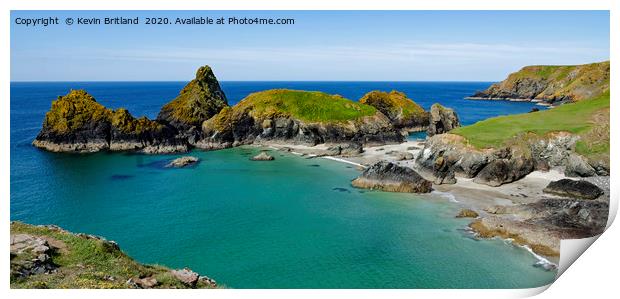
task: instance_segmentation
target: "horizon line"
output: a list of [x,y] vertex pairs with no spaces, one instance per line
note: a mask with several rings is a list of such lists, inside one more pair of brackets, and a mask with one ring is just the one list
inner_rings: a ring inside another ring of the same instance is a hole
[[[493,83],[501,81],[473,80],[218,80],[218,82],[335,82],[333,83],[342,82],[347,82],[354,83],[358,82],[362,83],[371,82],[381,83],[388,82],[444,82],[448,83],[452,82],[454,83],[458,82],[467,83]],[[193,80],[91,80],[79,81],[57,80],[49,81],[51,80],[11,80],[10,83],[134,83],[157,82],[189,82]]]

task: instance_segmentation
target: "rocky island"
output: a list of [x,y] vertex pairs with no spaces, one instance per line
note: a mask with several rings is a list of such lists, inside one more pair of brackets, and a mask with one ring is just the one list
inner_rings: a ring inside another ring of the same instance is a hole
[[198,69],[195,79],[189,82],[175,99],[163,106],[156,120],[150,120],[145,117],[136,119],[125,109],[111,110],[101,105],[90,94],[82,90],[72,90],[67,95],[58,97],[45,117],[42,129],[33,142],[34,146],[53,152],[95,152],[103,150],[116,151],[138,151],[146,153],[166,153],[187,151],[203,136],[200,127],[203,121],[211,117],[227,105],[226,98],[210,67],[205,66]]
[[270,142],[285,142],[311,145],[324,144],[343,144],[346,149],[353,143],[361,145],[396,143],[403,142],[407,132],[425,130],[429,125],[430,114],[402,93],[395,91],[388,93],[376,91],[366,94],[359,102],[321,92],[279,89],[258,92],[251,94],[234,106],[229,106],[226,97],[210,67],[204,66],[198,69],[195,79],[189,82],[175,99],[164,105],[154,121],[145,117],[135,118],[125,109],[110,110],[99,103],[84,90],[71,90],[67,95],[58,97],[45,117],[42,128],[33,142],[34,146],[53,152],[70,152],[79,153],[103,151],[137,151],[145,153],[162,153],[185,152],[193,148],[209,150],[226,148],[247,144],[262,144]]

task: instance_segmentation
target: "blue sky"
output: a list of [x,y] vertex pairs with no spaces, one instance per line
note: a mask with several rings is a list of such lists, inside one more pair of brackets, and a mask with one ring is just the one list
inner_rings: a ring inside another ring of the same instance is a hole
[[[115,81],[190,80],[199,65],[210,64],[220,80],[239,80],[262,81],[274,80],[413,81],[497,81],[525,65],[540,64],[581,64],[609,59],[609,13],[605,11],[276,11],[171,11],[130,12],[108,11],[12,11],[11,16],[11,81]],[[79,25],[67,26],[63,24],[66,17],[103,17],[107,16],[144,17],[167,17],[172,20],[178,17],[228,17],[295,18],[295,25],[147,25],[129,26]],[[62,25],[43,27],[27,27],[15,24],[15,18],[34,18],[58,16]]]

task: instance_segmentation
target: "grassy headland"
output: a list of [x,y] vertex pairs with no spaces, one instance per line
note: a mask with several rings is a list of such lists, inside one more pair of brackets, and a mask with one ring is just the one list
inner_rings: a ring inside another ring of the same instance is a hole
[[548,133],[566,131],[581,137],[576,146],[576,152],[590,158],[599,158],[609,154],[609,118],[610,94],[608,90],[607,92],[595,98],[562,105],[549,110],[535,112],[523,114],[496,117],[481,121],[469,126],[461,127],[449,132],[466,138],[469,144],[477,148],[485,148],[500,147],[515,139],[528,133],[544,136]]

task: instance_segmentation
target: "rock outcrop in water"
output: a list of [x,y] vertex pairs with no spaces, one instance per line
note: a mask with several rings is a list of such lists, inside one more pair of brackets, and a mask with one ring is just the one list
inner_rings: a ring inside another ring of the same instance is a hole
[[392,192],[425,193],[428,193],[432,191],[432,183],[429,181],[423,178],[411,168],[399,166],[393,163],[382,161],[376,163],[363,171],[363,173],[357,178],[352,181],[352,185],[358,188],[373,189]]
[[509,75],[507,79],[493,85],[484,91],[477,92],[469,99],[479,99],[502,100],[510,99],[531,100],[538,100],[556,104],[563,102],[576,101],[596,97],[609,90],[610,62],[606,62],[568,66],[527,66],[516,72]]
[[56,289],[105,288],[213,288],[217,287],[216,282],[208,277],[200,275],[188,269],[172,270],[163,266],[149,265],[138,263],[121,251],[116,243],[97,236],[84,234],[75,234],[52,225],[46,226],[35,226],[17,222],[11,222],[10,229],[10,288],[52,288]]
[[422,107],[407,97],[404,93],[393,90],[389,93],[380,91],[372,91],[364,95],[359,101],[359,103],[366,104],[374,107],[390,119],[392,123],[396,128],[411,132],[423,131],[428,127],[429,121],[429,113],[425,111]]
[[187,137],[189,142],[193,145],[201,136],[201,127],[202,123],[218,113],[224,108],[228,106],[226,97],[219,84],[219,83],[212,70],[209,66],[204,66],[199,68],[194,79],[187,84],[176,98],[162,107],[157,117],[157,121],[169,125],[174,128],[181,134]]
[[460,122],[456,113],[453,109],[447,108],[437,103],[436,103],[431,106],[430,113],[429,125],[427,131],[427,136],[432,136],[438,134],[442,134],[460,126]]
[[245,144],[278,141],[314,145],[324,143],[333,143],[337,144],[348,143],[364,144],[402,142],[405,138],[391,123],[387,117],[373,107],[348,100],[340,96],[317,92],[280,89],[259,92],[251,94],[234,106],[225,108],[212,118],[203,123],[202,128],[205,138],[195,146],[207,149],[214,149],[230,147]]
[[250,160],[255,161],[271,161],[276,159],[272,156],[263,151],[263,152],[260,153],[250,158]]
[[[82,90],[72,91],[53,102],[50,110],[46,115],[42,129],[33,142],[34,146],[50,151],[85,153],[105,150],[114,151],[137,151],[147,153],[160,153],[183,152],[195,147],[206,149],[220,149],[246,144],[279,141],[313,145],[327,143],[340,147],[340,151],[347,155],[354,155],[353,151],[361,152],[362,145],[402,142],[405,137],[400,128],[395,127],[391,120],[374,107],[349,100],[337,95],[316,92],[289,90],[270,90],[251,94],[233,107],[228,106],[226,97],[210,67],[204,66],[197,71],[195,79],[188,83],[174,100],[163,106],[156,120],[150,120],[145,117],[136,119],[125,109],[111,110],[98,103],[92,96]],[[397,99],[402,116],[391,114],[399,125],[410,128],[425,120],[418,118],[419,107],[398,92],[392,92],[388,97]],[[350,148],[353,143],[357,148]]]
[[200,161],[200,159],[196,157],[190,156],[186,156],[178,158],[177,158],[172,161],[165,166],[168,167],[181,168],[187,166],[194,165]]
[[67,95],[59,97],[52,104],[50,111],[46,113],[42,129],[33,142],[33,145],[46,150],[56,152],[96,152],[102,150],[118,151],[123,150],[133,150],[151,153],[164,153],[180,151],[187,151],[188,147],[187,141],[177,137],[174,129],[160,123],[148,119],[144,117],[136,119],[125,109],[110,110],[100,104],[90,95],[82,90],[72,90]]

